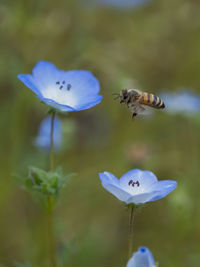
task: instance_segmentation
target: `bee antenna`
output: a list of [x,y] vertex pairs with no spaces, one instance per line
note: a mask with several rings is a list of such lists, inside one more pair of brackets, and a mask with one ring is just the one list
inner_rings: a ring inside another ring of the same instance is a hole
[[120,96],[120,94],[118,93],[114,93],[111,95],[117,96],[113,99],[115,100],[119,98]]

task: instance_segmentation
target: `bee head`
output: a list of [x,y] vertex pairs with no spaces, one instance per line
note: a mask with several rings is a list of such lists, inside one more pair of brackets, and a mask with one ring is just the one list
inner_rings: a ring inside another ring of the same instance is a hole
[[128,90],[127,89],[123,89],[120,93],[120,103],[126,102],[126,98],[127,99],[129,95],[128,94]]

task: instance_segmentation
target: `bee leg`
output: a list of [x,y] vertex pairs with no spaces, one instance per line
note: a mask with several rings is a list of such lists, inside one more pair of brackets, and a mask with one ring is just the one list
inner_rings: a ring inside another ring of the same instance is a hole
[[133,112],[135,113],[132,113],[132,121],[136,115],[137,117],[137,113]]

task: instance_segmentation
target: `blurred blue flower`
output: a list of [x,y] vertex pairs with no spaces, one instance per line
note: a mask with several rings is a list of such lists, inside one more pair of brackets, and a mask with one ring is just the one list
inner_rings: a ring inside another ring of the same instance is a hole
[[53,108],[63,112],[69,112],[78,111],[91,108],[97,104],[102,100],[102,96],[98,94],[100,89],[100,85],[98,80],[89,71],[83,70],[77,70],[65,71],[57,69],[52,63],[43,61],[39,61],[33,69],[32,74],[19,74],[18,78],[29,88],[45,103]]
[[172,113],[183,113],[189,115],[200,112],[200,97],[189,91],[183,90],[185,91],[175,92],[173,93],[167,92],[160,94],[161,97],[164,102],[166,107],[165,111]]
[[131,259],[128,262],[126,267],[156,267],[154,259],[149,249],[145,247],[140,247],[137,252],[133,253],[133,255]]
[[[49,150],[50,146],[50,141],[51,123],[51,116],[46,117],[41,123],[39,128],[38,135],[35,140],[35,144],[40,148],[45,150]],[[53,138],[54,146],[55,150],[59,150],[61,146],[62,142],[62,125],[60,119],[57,117],[55,117],[54,124]]]
[[151,0],[96,0],[96,3],[100,6],[104,6],[116,8],[122,9],[126,9],[133,8],[137,6],[142,5],[150,1]]
[[103,187],[112,194],[120,200],[128,204],[134,203],[136,205],[160,199],[164,197],[177,187],[177,181],[168,180],[158,181],[156,176],[152,172],[148,171],[143,171],[138,169],[134,169],[129,171],[125,174],[119,179],[118,179],[112,174],[108,172],[100,173],[99,174]]

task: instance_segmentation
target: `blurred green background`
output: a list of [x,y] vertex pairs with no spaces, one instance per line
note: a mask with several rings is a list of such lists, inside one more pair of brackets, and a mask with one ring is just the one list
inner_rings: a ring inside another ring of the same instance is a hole
[[33,143],[41,120],[46,116],[48,109],[17,78],[18,73],[30,73],[37,61],[42,60],[52,61],[59,69],[86,69],[92,71],[100,81],[103,100],[99,105],[89,110],[61,116],[65,130],[65,146],[56,158],[57,165],[62,165],[66,172],[77,172],[76,176],[69,181],[55,210],[55,228],[57,239],[57,251],[61,266],[97,266],[116,267],[125,266],[127,261],[129,212],[120,201],[104,190],[100,183],[98,172],[111,171],[118,177],[131,168],[139,168],[153,171],[159,179],[173,179],[179,182],[178,188],[164,199],[147,205],[136,213],[134,228],[134,251],[140,246],[148,246],[161,267],[199,267],[200,263],[199,160],[200,152],[200,116],[169,115],[159,110],[149,119],[138,118],[132,123],[130,112],[113,99],[112,93],[118,92],[123,88],[138,88],[155,94],[165,88],[174,91],[183,86],[199,93],[200,53],[200,22],[199,17],[200,5],[199,1],[175,0],[152,0],[149,4],[133,9],[122,10],[86,5],[76,0],[60,1],[32,0],[4,1],[0,2],[0,29],[1,33],[0,58],[0,81],[1,95],[0,138],[1,142],[0,159],[0,258],[1,266],[15,266],[13,262],[29,262],[38,267],[48,266],[46,259],[46,216],[40,204],[21,188],[19,183],[13,178],[13,174],[27,175],[27,165],[31,165],[47,168],[48,156],[35,148]]

